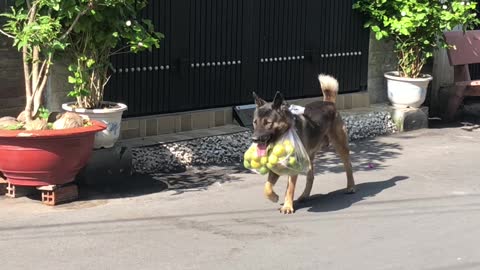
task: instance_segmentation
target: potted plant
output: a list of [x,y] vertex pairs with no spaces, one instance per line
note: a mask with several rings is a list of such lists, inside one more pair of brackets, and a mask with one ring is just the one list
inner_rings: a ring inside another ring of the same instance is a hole
[[477,23],[476,14],[476,1],[444,0],[433,1],[427,0],[397,0],[393,1],[381,0],[358,0],[352,7],[368,17],[365,27],[370,28],[378,40],[384,39],[393,42],[398,61],[398,69],[384,73],[387,81],[388,98],[394,107],[411,107],[418,108],[425,101],[426,93],[429,83],[432,79],[431,75],[422,73],[422,69],[428,59],[433,56],[433,50],[448,47],[442,35],[443,31],[450,30],[459,25],[465,29]]
[[163,37],[162,33],[155,32],[152,23],[148,20],[141,20],[137,19],[139,12],[146,7],[148,0],[98,0],[93,2],[92,10],[80,18],[74,27],[69,39],[70,46],[65,50],[72,62],[68,68],[72,75],[68,77],[68,81],[74,88],[67,94],[76,99],[76,101],[63,104],[62,108],[67,111],[73,111],[103,122],[107,125],[107,129],[96,135],[94,148],[111,148],[119,138],[122,115],[127,108],[126,104],[103,100],[105,87],[109,80],[112,66],[110,60],[112,56],[131,52],[135,53],[146,50],[150,50],[154,47],[159,49],[159,42]]
[[[91,153],[95,133],[106,128],[102,123],[83,118],[79,115],[74,113],[67,113],[59,115],[52,115],[42,107],[43,92],[47,83],[56,53],[66,48],[68,44],[68,37],[77,21],[89,11],[88,1],[79,1],[84,4],[76,4],[72,1],[30,0],[22,1],[18,0],[9,13],[2,14],[7,20],[0,32],[13,40],[13,45],[22,53],[26,100],[25,109],[17,118],[9,117],[0,119],[0,170],[11,184],[17,185],[40,186],[46,185],[63,184],[74,180],[75,175],[86,163]],[[61,21],[70,21],[70,27],[63,28]]]

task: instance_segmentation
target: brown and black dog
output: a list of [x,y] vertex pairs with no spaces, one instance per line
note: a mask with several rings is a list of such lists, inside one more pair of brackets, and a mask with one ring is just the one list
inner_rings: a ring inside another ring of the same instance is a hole
[[[253,93],[256,105],[253,122],[254,128],[252,139],[260,147],[265,147],[279,138],[293,126],[296,131],[309,155],[311,164],[308,172],[306,185],[302,195],[297,199],[300,201],[307,199],[310,195],[314,178],[314,173],[313,162],[317,152],[331,143],[343,161],[347,176],[347,193],[355,193],[355,186],[350,158],[350,152],[345,125],[339,113],[337,112],[335,104],[338,91],[338,81],[331,76],[321,74],[318,78],[320,82],[321,89],[323,93],[324,101],[313,102],[306,105],[303,114],[297,115],[293,114],[289,109],[289,105],[284,99],[282,95],[278,92],[272,102],[267,102]],[[280,211],[285,214],[290,214],[294,212],[293,201],[294,193],[298,175],[293,176],[289,176],[287,189],[284,204]],[[273,187],[280,176],[270,171],[264,189],[264,193],[267,198],[274,202],[278,202],[279,196],[273,191]]]

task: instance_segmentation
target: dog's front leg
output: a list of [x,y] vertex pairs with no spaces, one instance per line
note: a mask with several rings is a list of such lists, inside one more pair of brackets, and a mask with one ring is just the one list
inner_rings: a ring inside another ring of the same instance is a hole
[[279,197],[273,190],[273,186],[275,185],[279,178],[279,175],[276,174],[271,171],[270,170],[267,181],[265,184],[264,191],[264,195],[270,200],[275,203],[278,202],[279,198]]
[[283,207],[280,210],[281,213],[286,214],[290,214],[294,213],[293,202],[295,188],[298,176],[299,175],[294,175],[296,176],[289,176],[289,178],[285,199]]

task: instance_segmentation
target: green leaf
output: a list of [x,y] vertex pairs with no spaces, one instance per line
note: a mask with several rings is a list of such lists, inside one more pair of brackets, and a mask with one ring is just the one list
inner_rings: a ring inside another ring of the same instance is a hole
[[68,76],[68,83],[73,84],[75,84],[77,81],[74,77]]
[[87,63],[87,67],[90,68],[96,63],[95,60],[91,59],[88,59]]

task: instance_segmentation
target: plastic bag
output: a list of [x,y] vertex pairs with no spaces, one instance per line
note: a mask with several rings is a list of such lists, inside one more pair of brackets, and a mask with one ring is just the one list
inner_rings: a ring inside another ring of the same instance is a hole
[[268,160],[268,156],[269,148],[265,146],[260,147],[254,142],[244,154],[244,167],[256,173],[263,175],[267,174],[270,171],[267,167]]
[[253,143],[244,155],[244,167],[256,173],[263,175],[267,174],[270,170],[279,175],[291,175],[306,174],[310,168],[310,160],[308,154],[294,128],[290,128],[284,135],[275,142],[267,146],[269,147],[262,146],[259,148],[257,144]]
[[308,153],[305,148],[294,128],[292,127],[278,140],[271,146],[268,157],[267,168],[279,175],[291,175],[306,174],[310,168],[310,159]]

